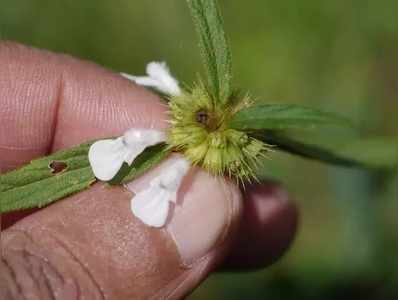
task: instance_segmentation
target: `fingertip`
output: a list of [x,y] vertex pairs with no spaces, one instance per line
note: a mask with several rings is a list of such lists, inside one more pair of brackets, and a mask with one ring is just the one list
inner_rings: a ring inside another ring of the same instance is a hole
[[298,213],[296,205],[292,202],[287,192],[278,184],[274,182],[267,182],[269,183],[252,185],[247,188],[244,193],[244,208],[242,222],[239,230],[238,237],[224,265],[224,269],[231,270],[238,270],[257,269],[265,267],[271,264],[277,260],[284,254],[291,244],[297,231],[298,221]]

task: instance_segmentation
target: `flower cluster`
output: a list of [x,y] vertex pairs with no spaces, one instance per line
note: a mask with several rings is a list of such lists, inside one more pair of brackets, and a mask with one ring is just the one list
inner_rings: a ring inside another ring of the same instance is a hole
[[248,97],[241,97],[235,96],[227,106],[213,100],[203,85],[200,84],[194,87],[190,92],[184,91],[177,95],[172,96],[169,105],[171,112],[171,126],[168,133],[168,139],[167,141],[172,148],[183,153],[188,160],[194,165],[199,165],[211,173],[217,175],[227,175],[244,181],[246,180],[250,181],[254,176],[256,169],[269,150],[269,146],[254,138],[250,137],[245,133],[228,127],[228,122],[233,115],[241,109],[250,105],[250,101]]
[[101,140],[92,145],[89,152],[89,158],[94,174],[98,179],[106,181],[110,180],[117,174],[123,163],[131,164],[138,155],[148,147],[158,143],[166,141],[170,148],[183,153],[185,158],[178,161],[152,180],[146,189],[136,194],[131,206],[133,214],[150,226],[160,227],[165,224],[171,202],[175,202],[177,192],[184,176],[188,171],[190,165],[198,165],[216,175],[228,175],[241,180],[250,180],[253,176],[255,168],[269,150],[268,146],[243,132],[228,128],[228,120],[237,111],[250,105],[249,98],[232,95],[228,105],[223,105],[215,102],[202,84],[197,85],[189,92],[181,89],[176,79],[171,74],[165,62],[152,62],[147,65],[147,76],[136,76],[120,73],[126,78],[140,85],[152,88],[168,96],[171,116],[171,126],[167,134],[151,129],[130,129],[121,137],[111,140]]

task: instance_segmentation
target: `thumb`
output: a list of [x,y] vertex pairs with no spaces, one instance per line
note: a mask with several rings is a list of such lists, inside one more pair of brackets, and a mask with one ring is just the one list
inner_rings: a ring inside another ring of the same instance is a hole
[[216,178],[199,169],[193,170],[185,181],[176,206],[165,228],[157,229],[149,227],[133,216],[130,210],[130,202],[137,187],[144,184],[163,169],[164,165],[160,165],[127,187],[111,187],[101,184],[96,184],[90,189],[48,207],[24,219],[3,233],[3,259],[18,289],[10,289],[22,294],[17,296],[35,295],[39,299],[55,298],[64,299],[86,298],[91,299],[147,299],[180,298],[187,294],[205,278],[223,258],[234,234],[241,212],[241,196],[238,188],[223,178]]

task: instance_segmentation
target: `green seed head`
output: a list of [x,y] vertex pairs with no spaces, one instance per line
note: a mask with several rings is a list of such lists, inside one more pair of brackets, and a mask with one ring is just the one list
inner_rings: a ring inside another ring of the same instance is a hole
[[203,85],[197,85],[190,92],[184,91],[180,95],[172,97],[169,104],[171,111],[171,127],[168,133],[168,142],[172,148],[183,153],[194,165],[199,165],[214,174],[221,175],[223,174],[235,177],[242,181],[251,179],[255,177],[255,170],[259,163],[265,156],[268,151],[269,147],[262,142],[249,136],[245,133],[227,127],[227,122],[234,113],[241,108],[247,106],[249,102],[247,97],[239,100],[235,97],[226,105],[217,104],[207,92]]

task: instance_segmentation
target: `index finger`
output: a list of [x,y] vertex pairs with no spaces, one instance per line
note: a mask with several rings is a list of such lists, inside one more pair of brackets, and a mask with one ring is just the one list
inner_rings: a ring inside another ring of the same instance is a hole
[[[90,139],[116,135],[133,126],[164,128],[166,107],[161,104],[156,96],[142,88],[135,86],[117,74],[92,63],[75,59],[66,55],[61,55],[10,42],[1,42],[0,47],[0,123],[0,173],[8,171],[23,165],[35,158],[43,156],[53,151],[81,143]],[[1,221],[2,227],[6,228],[37,209],[5,214]]]
[[58,55],[45,51],[31,48],[10,42],[2,42],[0,46],[0,64],[3,66],[0,71],[0,173],[21,165],[37,157],[42,156],[56,150],[80,143],[89,139],[109,136],[119,134],[133,125],[146,127],[165,128],[166,107],[160,103],[157,97],[142,88],[132,88],[132,83],[123,79],[117,74],[88,62],[83,62],[65,55]]

